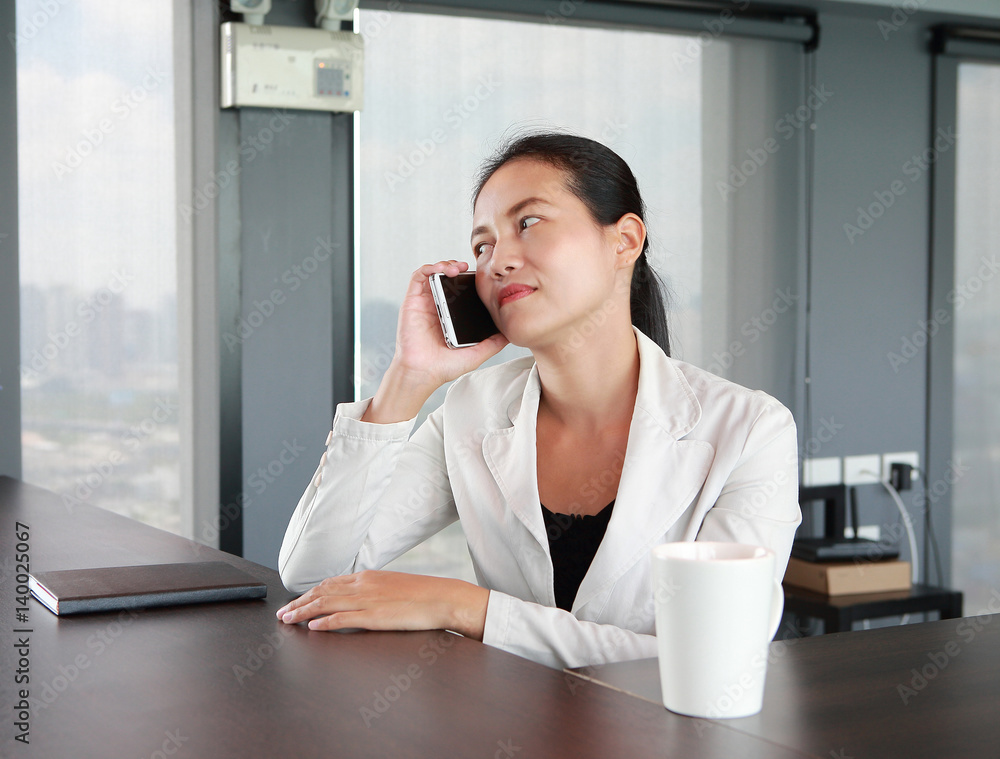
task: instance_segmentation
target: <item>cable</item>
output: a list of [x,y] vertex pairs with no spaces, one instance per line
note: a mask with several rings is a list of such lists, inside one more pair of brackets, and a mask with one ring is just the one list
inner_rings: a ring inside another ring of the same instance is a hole
[[907,533],[911,557],[911,570],[912,582],[915,584],[919,582],[919,557],[917,551],[915,533],[910,517],[898,492],[889,482],[880,479],[881,484],[885,487],[892,497],[896,505],[900,512]]
[[863,470],[859,473],[874,476],[887,490],[893,499],[900,513],[907,533],[911,557],[911,570],[912,582],[915,584],[919,582],[919,573],[918,569],[919,557],[917,551],[915,533],[912,522],[898,491],[890,482],[881,479],[880,474],[867,470]]
[[925,499],[925,529],[930,541],[930,547],[933,552],[937,583],[940,584],[944,583],[944,576],[941,564],[941,556],[940,551],[931,517],[930,502],[926,499],[926,495],[928,484],[924,471],[918,467],[915,467],[919,477],[923,480]]
[[[886,488],[900,512],[907,534],[911,558],[911,582],[915,584],[919,583],[919,557],[917,551],[915,533],[912,522],[899,493],[891,483],[882,479],[879,474],[864,469],[861,473],[875,476],[882,485]],[[908,613],[901,616],[899,625],[904,625],[909,622],[910,614]],[[864,629],[868,629],[867,625]]]

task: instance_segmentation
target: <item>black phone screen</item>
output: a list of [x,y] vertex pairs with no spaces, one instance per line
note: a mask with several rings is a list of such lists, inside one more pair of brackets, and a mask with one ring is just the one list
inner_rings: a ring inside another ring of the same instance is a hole
[[458,343],[462,345],[480,342],[499,331],[488,310],[479,297],[476,290],[474,273],[464,273],[454,277],[441,277],[441,283]]

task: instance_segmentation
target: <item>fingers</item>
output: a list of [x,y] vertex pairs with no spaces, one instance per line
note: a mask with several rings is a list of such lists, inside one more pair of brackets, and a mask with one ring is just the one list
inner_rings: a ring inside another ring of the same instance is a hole
[[480,364],[500,352],[505,346],[509,344],[509,340],[501,333],[496,333],[477,344],[459,350],[474,352],[478,354],[477,358]]
[[350,596],[338,595],[320,595],[303,604],[293,607],[289,606],[279,611],[278,616],[281,621],[287,624],[296,624],[333,614],[341,612],[350,612],[357,611],[359,606],[358,599]]
[[447,276],[452,277],[468,270],[469,266],[467,262],[452,259],[439,261],[432,264],[425,264],[413,272],[407,291],[407,296],[421,295],[429,292],[428,280],[432,274],[443,273]]
[[494,353],[498,352],[508,345],[510,342],[502,333],[498,332],[482,342],[488,347],[486,348],[490,350]]
[[293,623],[310,618],[307,612],[303,611],[318,600],[329,597],[333,593],[343,593],[349,585],[354,582],[356,575],[347,575],[328,578],[277,610],[276,616],[286,622]]
[[344,611],[310,620],[307,627],[311,630],[327,631],[345,629],[377,629],[369,622],[369,615],[359,611]]
[[329,578],[278,610],[278,617],[286,624],[309,623],[309,628],[315,630],[329,630],[351,628],[378,630],[410,630],[443,629],[447,622],[448,603],[441,599],[448,597],[448,589],[453,581],[439,578],[369,570],[345,576]]
[[422,265],[414,274],[426,278],[435,273],[444,273],[449,276],[453,276],[468,270],[469,266],[468,262],[451,259],[449,260],[443,260],[435,263]]

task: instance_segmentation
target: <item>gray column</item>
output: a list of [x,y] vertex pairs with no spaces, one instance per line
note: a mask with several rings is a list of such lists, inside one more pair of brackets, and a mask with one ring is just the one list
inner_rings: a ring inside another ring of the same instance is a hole
[[0,3],[0,36],[4,41],[0,48],[0,112],[0,475],[21,477],[21,450],[20,357],[18,206],[16,60],[16,45],[6,43],[15,39],[15,2]]

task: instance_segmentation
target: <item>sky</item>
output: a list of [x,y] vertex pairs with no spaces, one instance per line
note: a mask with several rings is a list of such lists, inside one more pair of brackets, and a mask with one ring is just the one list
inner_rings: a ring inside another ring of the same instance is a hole
[[94,0],[17,0],[17,22],[20,256],[21,282],[46,288],[65,284],[86,295],[109,285],[119,274],[130,279],[122,297],[128,306],[155,305],[176,291],[173,81],[171,1],[163,0],[121,3]]

